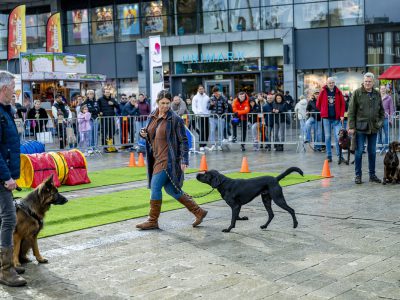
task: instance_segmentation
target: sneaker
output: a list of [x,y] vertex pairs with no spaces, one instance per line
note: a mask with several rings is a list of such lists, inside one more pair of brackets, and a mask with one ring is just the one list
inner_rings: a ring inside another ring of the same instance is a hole
[[356,184],[362,184],[361,176],[355,176],[355,179],[354,180]]
[[220,151],[222,151],[222,146],[217,146],[217,150]]
[[241,145],[241,150],[242,152],[246,151],[245,146],[243,145]]
[[328,162],[332,162],[332,158],[331,157],[327,157]]
[[216,151],[217,150],[216,145],[212,145],[209,149],[209,151]]
[[382,182],[376,175],[372,175],[371,177],[370,175],[369,182],[378,183],[382,183]]
[[306,140],[305,139],[304,144],[308,144],[310,142]]
[[229,136],[228,141],[231,142],[232,142],[233,138],[232,136]]
[[223,143],[228,143],[228,140],[227,139],[223,139],[222,142]]
[[205,148],[204,147],[200,147],[199,150],[200,152],[204,152],[205,150]]
[[238,142],[237,141],[237,140],[234,136],[232,139],[233,144],[234,143]]

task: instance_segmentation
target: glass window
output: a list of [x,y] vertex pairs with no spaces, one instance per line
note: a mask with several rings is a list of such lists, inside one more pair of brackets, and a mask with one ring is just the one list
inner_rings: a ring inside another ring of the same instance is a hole
[[[246,1],[232,1],[228,4],[230,4],[230,9],[244,8],[256,7],[259,7],[259,0],[248,0]],[[291,0],[279,0],[279,1],[282,5],[282,2],[287,1],[293,1]],[[265,1],[267,0],[263,0]]]
[[400,22],[400,13],[399,15],[400,7],[400,1],[396,0],[378,0],[380,1],[372,0],[365,0],[365,23],[387,23]]
[[30,27],[37,26],[37,16],[35,15],[26,15],[26,27]]
[[5,50],[7,50],[7,30],[0,30],[0,51]]
[[38,26],[45,26],[47,25],[47,21],[48,19],[51,15],[50,11],[49,13],[45,13],[39,14],[37,16],[37,22]]
[[88,22],[88,13],[87,9],[82,9],[80,10],[76,10],[68,11],[67,14],[67,23],[71,24],[75,24],[79,23]]
[[227,10],[226,12],[227,6],[227,0],[204,0],[203,3],[203,32],[205,33],[228,32],[228,25]]
[[46,48],[46,26],[38,26],[38,47],[41,48]]
[[[319,2],[322,0],[294,0],[294,3],[308,3],[315,2]],[[331,0],[329,1],[333,1],[335,0]]]
[[138,3],[134,4],[128,4],[118,5],[117,9],[118,13],[118,19],[119,19],[117,24],[118,28],[118,41],[124,41],[135,40],[140,33],[139,4]]
[[293,10],[291,5],[286,5],[282,6],[262,7],[262,29],[284,28],[293,27]]
[[261,6],[279,5],[288,4],[292,4],[293,2],[293,0],[261,0]]
[[363,23],[363,11],[364,13],[363,4],[363,0],[345,0],[341,1],[329,2],[329,6],[330,24],[332,26],[358,25]]
[[67,22],[69,23],[67,26],[67,40],[69,45],[75,45],[88,44],[89,40],[89,35],[88,16],[88,12],[85,8],[81,10],[75,10],[67,12]]
[[91,21],[91,35],[93,43],[97,43],[112,42],[114,39],[113,13],[113,6],[106,6],[102,7],[92,8]]
[[37,27],[28,27],[26,28],[26,32],[27,48],[29,49],[33,49],[38,48],[38,32]]
[[175,27],[177,35],[181,35],[197,33],[197,0],[175,0]]
[[143,28],[144,35],[148,36],[154,34],[167,33],[167,9],[165,5],[163,5],[163,1],[151,1],[142,3]]
[[231,26],[230,31],[244,31],[259,30],[260,28],[259,9],[257,8],[251,8],[249,9],[243,9],[231,10],[229,11],[230,15],[230,22]]
[[315,3],[295,5],[294,8],[294,13],[295,17],[294,20],[294,24],[297,29],[308,28],[313,28],[324,27],[328,26],[328,20],[327,16],[328,10],[328,2],[320,3]]
[[7,29],[8,19],[8,15],[6,14],[1,14],[0,12],[0,30],[5,29]]
[[[232,51],[234,54],[236,56],[242,56],[245,58],[259,58],[260,56],[260,45],[259,41],[243,41],[239,42],[233,42],[232,45]],[[238,55],[238,52],[242,52],[240,53],[242,54]]]

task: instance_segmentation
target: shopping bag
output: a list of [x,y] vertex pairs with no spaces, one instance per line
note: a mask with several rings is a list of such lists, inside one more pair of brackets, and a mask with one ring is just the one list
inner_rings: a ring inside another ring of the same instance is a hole
[[53,137],[51,133],[52,132],[38,132],[37,134],[36,132],[36,137],[37,141],[38,141],[44,144],[49,144],[53,143]]

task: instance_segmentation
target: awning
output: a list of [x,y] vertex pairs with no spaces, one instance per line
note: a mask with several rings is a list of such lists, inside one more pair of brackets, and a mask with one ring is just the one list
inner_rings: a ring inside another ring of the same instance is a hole
[[75,73],[53,72],[27,72],[27,73],[21,73],[22,81],[34,81],[59,80],[79,82],[102,82],[106,81],[106,76],[101,74],[91,74]]
[[400,79],[400,66],[391,66],[382,74],[379,77],[380,80],[383,79],[395,80]]

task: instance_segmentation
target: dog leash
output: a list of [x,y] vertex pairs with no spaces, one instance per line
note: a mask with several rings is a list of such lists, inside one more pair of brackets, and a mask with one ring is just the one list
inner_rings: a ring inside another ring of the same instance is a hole
[[191,196],[185,192],[181,189],[177,187],[167,171],[168,170],[163,170],[166,172],[167,176],[176,190],[183,193],[185,195],[189,197],[191,197],[195,199],[202,198],[212,193],[215,189],[216,188],[212,188],[212,190],[206,193],[202,194],[199,196]]

